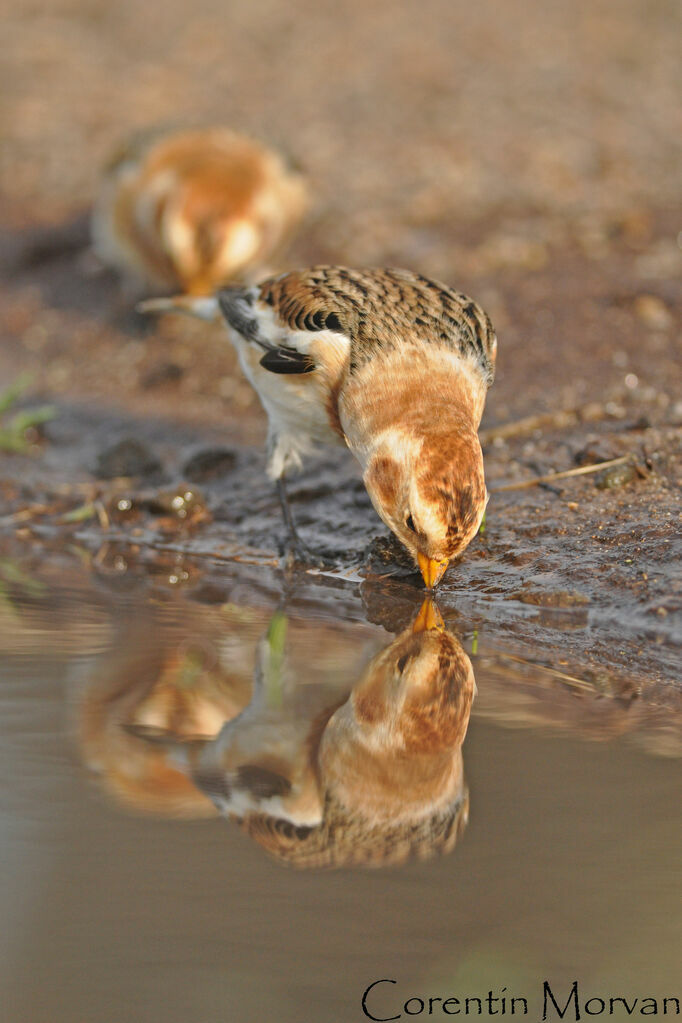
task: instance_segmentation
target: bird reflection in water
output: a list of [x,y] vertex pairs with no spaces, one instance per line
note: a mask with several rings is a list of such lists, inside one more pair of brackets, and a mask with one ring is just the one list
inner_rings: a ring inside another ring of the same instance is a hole
[[423,859],[452,850],[468,819],[468,792],[464,781],[462,753],[475,687],[472,665],[458,640],[447,630],[435,604],[427,598],[413,623],[372,659],[352,688],[307,686],[290,667],[287,619],[278,611],[258,646],[250,700],[244,700],[244,678],[218,681],[215,672],[195,663],[192,681],[176,655],[165,660],[152,691],[116,696],[115,725],[110,724],[112,701],[85,695],[81,713],[81,735],[89,765],[99,770],[120,799],[140,809],[189,816],[206,815],[212,804],[279,860],[298,867],[382,866],[401,863],[411,857]]

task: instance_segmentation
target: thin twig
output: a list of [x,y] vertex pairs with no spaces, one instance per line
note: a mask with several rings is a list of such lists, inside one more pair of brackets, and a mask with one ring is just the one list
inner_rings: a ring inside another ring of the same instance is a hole
[[525,489],[543,483],[566,478],[593,473],[599,470],[622,464],[631,460],[630,454],[617,458],[572,469],[548,474],[523,481],[489,487],[490,493]]
[[115,544],[121,547],[141,547],[164,553],[174,553],[196,559],[202,559],[225,563],[235,563],[273,567],[279,567],[279,562],[266,556],[259,556],[258,552],[248,550],[227,555],[217,552],[206,551],[187,547],[181,544],[175,544],[139,536],[134,537],[110,531],[106,536],[98,535],[97,539],[102,543],[101,551],[105,546]]
[[557,412],[536,414],[511,422],[479,431],[480,442],[484,447],[497,439],[505,439],[530,434],[539,429],[560,429],[575,425],[582,422],[595,422],[607,417],[609,413],[604,405],[594,403],[577,409],[561,410]]
[[20,524],[40,516],[52,514],[56,509],[55,504],[49,505],[41,503],[23,508],[0,518],[0,528],[7,525]]
[[495,653],[493,656],[498,659],[506,660],[525,665],[546,673],[560,680],[578,687],[582,689],[594,690],[595,686],[586,680],[572,676],[559,670],[535,661],[529,660],[520,656],[506,653]]
[[106,508],[101,500],[94,500],[94,509],[98,518],[100,526],[103,530],[108,530],[110,527],[110,519]]

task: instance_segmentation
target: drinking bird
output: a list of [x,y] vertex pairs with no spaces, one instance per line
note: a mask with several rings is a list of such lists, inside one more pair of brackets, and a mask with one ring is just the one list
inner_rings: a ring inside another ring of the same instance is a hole
[[429,589],[438,584],[449,563],[463,552],[478,530],[488,501],[478,431],[487,391],[494,378],[497,342],[490,318],[475,301],[445,285],[409,270],[386,268],[353,269],[323,265],[270,277],[255,286],[227,286],[212,296],[153,299],[141,304],[142,311],[184,311],[209,321],[222,316],[246,377],[256,390],[269,419],[267,473],[277,484],[295,554],[303,552],[286,501],[284,476],[300,467],[304,456],[318,443],[346,444],[362,465],[364,483],[376,511],[411,555]]

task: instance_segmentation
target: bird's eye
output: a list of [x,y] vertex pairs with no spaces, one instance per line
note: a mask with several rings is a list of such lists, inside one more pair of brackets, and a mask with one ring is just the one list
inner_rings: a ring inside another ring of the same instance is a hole
[[406,525],[408,529],[415,533],[417,532],[417,530],[413,518],[411,514],[409,514],[406,520]]

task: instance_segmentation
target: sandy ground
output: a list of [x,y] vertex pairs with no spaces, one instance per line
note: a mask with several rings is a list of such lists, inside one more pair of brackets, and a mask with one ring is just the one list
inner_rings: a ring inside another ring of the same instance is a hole
[[[44,6],[5,0],[5,59],[0,79],[3,146],[0,161],[0,375],[5,387],[23,370],[32,373],[31,400],[53,400],[60,411],[31,457],[0,457],[5,527],[30,548],[41,530],[59,529],[59,517],[95,494],[109,508],[110,485],[96,482],[97,456],[119,438],[137,436],[161,460],[160,474],[136,481],[137,489],[177,485],[195,451],[226,444],[235,459],[210,479],[201,479],[211,516],[173,532],[174,543],[205,553],[247,549],[275,559],[281,534],[277,508],[249,445],[263,437],[263,416],[220,333],[166,320],[151,328],[132,317],[113,276],[96,271],[87,252],[87,211],[107,157],[120,140],[151,124],[226,123],[283,147],[308,175],[314,202],[307,221],[282,266],[325,261],[409,266],[467,290],[489,309],[500,339],[498,374],[483,421],[489,488],[628,454],[637,470],[604,481],[589,475],[527,490],[494,492],[485,536],[474,544],[443,590],[444,605],[543,652],[549,663],[589,665],[640,687],[672,681],[680,595],[672,552],[679,529],[680,401],[679,331],[682,309],[682,221],[679,204],[682,127],[678,49],[681,13],[673,0],[587,0],[561,5],[426,0],[420,4],[239,2],[149,5],[64,0]],[[322,471],[312,468],[294,488],[295,510],[304,532],[351,573],[377,567],[366,547],[381,530],[350,465],[334,457]],[[144,522],[116,523],[120,533],[151,541],[165,532],[146,510]],[[87,544],[106,538],[106,524],[86,522]]]

